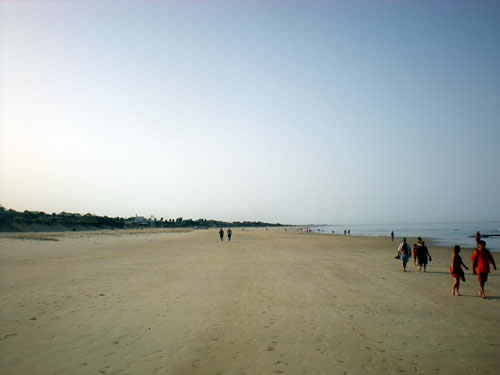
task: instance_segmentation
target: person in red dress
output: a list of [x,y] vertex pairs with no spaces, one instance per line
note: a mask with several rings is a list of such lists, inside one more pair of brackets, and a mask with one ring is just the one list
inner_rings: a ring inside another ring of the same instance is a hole
[[465,282],[465,276],[463,271],[462,266],[468,270],[468,267],[463,263],[462,259],[459,254],[461,249],[459,245],[455,245],[453,250],[454,254],[453,253],[452,260],[450,270],[452,276],[455,280],[452,291],[452,295],[460,296],[461,294],[459,293],[460,281],[461,280]]
[[475,250],[472,257],[473,271],[474,274],[478,273],[478,278],[480,286],[480,295],[482,298],[486,298],[484,287],[487,280],[490,272],[490,268],[489,263],[493,264],[494,269],[497,270],[496,265],[492,255],[490,251],[485,247],[487,243],[483,240],[480,240],[478,249]]

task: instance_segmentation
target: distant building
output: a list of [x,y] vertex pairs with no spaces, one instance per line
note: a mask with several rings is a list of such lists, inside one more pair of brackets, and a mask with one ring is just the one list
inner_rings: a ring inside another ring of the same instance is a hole
[[[81,217],[81,214],[77,213],[73,213],[65,212],[64,211],[56,215],[59,215],[57,216],[70,217]],[[92,216],[94,215],[88,214],[84,216]]]
[[148,226],[153,225],[153,221],[144,217],[145,216],[137,216],[129,218],[124,221],[125,225],[136,226]]

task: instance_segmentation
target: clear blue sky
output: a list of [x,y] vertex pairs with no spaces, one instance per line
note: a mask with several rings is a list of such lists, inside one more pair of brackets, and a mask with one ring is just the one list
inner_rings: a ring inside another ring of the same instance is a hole
[[288,223],[384,223],[500,219],[500,1],[72,1],[5,1],[0,2],[0,203],[9,208],[54,211],[92,212],[100,215],[212,218],[227,220],[261,220]]

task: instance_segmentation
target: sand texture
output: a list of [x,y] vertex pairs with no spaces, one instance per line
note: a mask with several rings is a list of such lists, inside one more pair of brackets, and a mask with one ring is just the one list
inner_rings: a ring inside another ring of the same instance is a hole
[[[462,297],[451,297],[452,279],[449,273],[451,249],[428,248],[434,258],[427,273],[417,272],[412,263],[407,273],[402,273],[400,262],[394,259],[397,243],[385,238],[361,238],[315,234],[273,228],[269,231],[233,229],[233,242],[219,242],[217,230],[176,231],[120,231],[9,235],[0,236],[0,373],[4,375],[47,374],[214,374],[426,374],[499,374],[500,367],[500,272],[492,272],[486,287],[488,300],[479,299],[477,279],[469,272],[461,289]],[[470,266],[470,251],[463,251],[462,258]]]

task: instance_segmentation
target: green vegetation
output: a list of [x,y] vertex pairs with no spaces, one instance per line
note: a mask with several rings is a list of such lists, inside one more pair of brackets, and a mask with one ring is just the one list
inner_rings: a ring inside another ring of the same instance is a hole
[[164,228],[184,228],[189,227],[201,229],[217,227],[261,227],[282,226],[279,223],[275,224],[260,222],[253,222],[249,221],[239,222],[227,222],[214,220],[200,219],[195,220],[191,219],[184,219],[181,217],[174,219],[155,218],[147,219],[143,217],[137,217],[123,218],[117,217],[113,218],[106,216],[99,216],[88,213],[84,215],[77,213],[67,213],[65,212],[48,214],[44,212],[34,211],[30,211],[18,212],[11,209],[7,209],[0,205],[0,231],[17,231],[21,232],[26,231],[53,231],[76,230],[108,229],[137,228],[151,227]]

